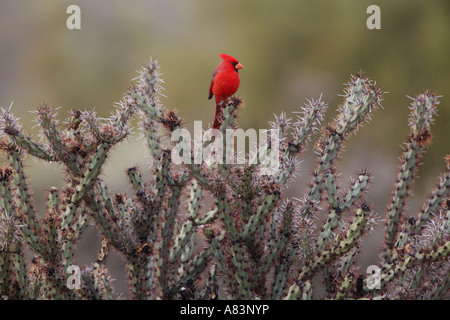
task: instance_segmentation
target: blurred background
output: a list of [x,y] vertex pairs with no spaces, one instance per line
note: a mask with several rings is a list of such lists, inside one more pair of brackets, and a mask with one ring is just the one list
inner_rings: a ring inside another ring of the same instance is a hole
[[[321,93],[328,104],[327,122],[333,118],[343,89],[351,74],[362,70],[386,92],[382,109],[375,111],[372,120],[351,137],[339,166],[343,173],[340,182],[344,188],[359,169],[369,168],[375,176],[367,198],[379,215],[384,216],[403,143],[408,133],[407,121],[410,101],[406,96],[413,96],[428,88],[442,96],[433,131],[433,141],[425,157],[409,203],[409,214],[416,214],[444,167],[443,157],[449,152],[450,122],[450,2],[446,0],[349,1],[235,0],[214,1],[200,0],[98,0],[94,1],[28,0],[1,0],[0,5],[0,107],[8,108],[13,101],[12,110],[18,116],[27,132],[37,135],[33,115],[29,112],[44,101],[59,109],[60,120],[64,120],[70,108],[95,109],[100,117],[107,117],[131,83],[141,65],[151,57],[159,61],[165,82],[165,96],[161,100],[165,107],[177,109],[187,127],[191,128],[194,120],[202,120],[204,128],[212,122],[214,114],[214,101],[206,99],[213,70],[220,61],[218,53],[227,53],[236,57],[246,68],[240,71],[241,85],[238,94],[246,103],[238,121],[241,128],[266,128],[276,113],[297,111],[307,98],[317,98]],[[113,192],[125,192],[129,189],[124,169],[136,164],[144,170],[149,169],[150,161],[143,147],[144,141],[133,137],[115,149],[103,173]],[[39,210],[45,211],[45,194],[49,186],[63,186],[61,168],[27,159],[28,173]],[[101,243],[92,227],[79,245],[78,261],[81,265],[93,263]],[[298,177],[289,187],[288,194],[301,199],[313,165],[312,152],[307,152]],[[375,263],[383,229],[382,223],[376,231],[366,239],[361,260],[362,268]],[[381,9],[381,30],[370,30],[366,28],[367,6],[377,4]],[[81,30],[66,29],[67,7],[72,4],[79,5],[81,10]],[[120,257],[112,255],[108,262],[119,291],[125,288]]]

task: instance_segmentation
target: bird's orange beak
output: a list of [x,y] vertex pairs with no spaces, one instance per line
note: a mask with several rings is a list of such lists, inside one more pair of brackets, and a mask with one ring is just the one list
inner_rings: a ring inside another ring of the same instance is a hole
[[241,69],[245,67],[241,64],[239,63],[235,65],[235,69]]

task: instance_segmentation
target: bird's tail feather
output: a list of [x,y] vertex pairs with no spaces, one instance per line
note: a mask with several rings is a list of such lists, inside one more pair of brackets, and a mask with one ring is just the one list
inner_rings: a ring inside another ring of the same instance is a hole
[[213,126],[212,128],[217,129],[219,129],[221,125],[223,118],[223,109],[224,100],[219,97],[216,97],[216,105],[214,121]]

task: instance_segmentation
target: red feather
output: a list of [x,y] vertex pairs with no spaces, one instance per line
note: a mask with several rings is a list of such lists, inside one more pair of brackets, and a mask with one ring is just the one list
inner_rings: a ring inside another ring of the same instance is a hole
[[213,78],[209,88],[209,95],[208,100],[215,96],[216,104],[216,108],[213,126],[216,129],[220,128],[223,114],[222,109],[227,101],[238,89],[240,84],[240,80],[238,70],[244,67],[235,58],[226,54],[219,54],[219,57],[222,58],[222,62],[218,65],[213,74]]

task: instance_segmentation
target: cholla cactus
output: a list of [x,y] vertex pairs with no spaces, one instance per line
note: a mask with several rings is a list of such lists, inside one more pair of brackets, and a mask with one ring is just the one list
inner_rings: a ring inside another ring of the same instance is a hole
[[[10,110],[2,109],[0,115],[0,148],[9,162],[0,166],[0,295],[6,299],[117,299],[122,295],[115,291],[105,261],[111,248],[120,253],[126,262],[131,298],[140,299],[312,299],[314,290],[313,279],[321,273],[327,299],[387,298],[426,298],[441,299],[448,296],[449,278],[449,163],[417,218],[405,216],[405,206],[420,158],[431,138],[431,125],[439,97],[427,91],[413,99],[410,121],[411,133],[405,147],[386,218],[385,247],[381,256],[378,277],[360,272],[355,262],[363,236],[381,220],[364,198],[372,178],[368,169],[361,169],[348,188],[341,191],[337,166],[344,144],[381,103],[383,93],[362,73],[353,75],[348,83],[336,118],[319,130],[327,106],[321,98],[309,100],[294,120],[283,113],[270,124],[279,135],[269,139],[241,162],[236,161],[239,155],[213,154],[208,163],[195,161],[195,155],[184,153],[193,145],[209,148],[218,140],[194,141],[185,136],[176,144],[170,137],[184,126],[175,111],[165,110],[159,100],[161,81],[157,61],[149,61],[109,119],[99,120],[93,112],[72,110],[67,121],[61,124],[57,122],[54,111],[47,105],[40,106],[36,112],[42,135],[43,144],[25,134]],[[151,181],[143,180],[140,167],[125,170],[135,195],[111,194],[102,178],[101,169],[112,147],[126,138],[130,132],[129,123],[133,116],[140,118],[140,128],[153,161]],[[60,163],[65,171],[65,185],[62,189],[49,188],[46,214],[42,219],[34,207],[22,160],[26,154],[44,161]],[[77,264],[74,256],[80,236],[89,221],[94,222],[102,237],[102,247],[97,260],[90,265],[82,267],[78,275],[67,273],[68,268]],[[309,187],[301,200],[287,198],[284,188],[295,176],[303,153],[316,133],[320,135],[314,147],[317,157]],[[219,133],[226,134],[229,128],[237,129],[236,116],[241,105],[241,99],[231,97],[225,107]],[[279,167],[271,175],[263,174],[269,164],[252,160],[272,151],[279,159]],[[24,253],[27,245],[32,251],[33,257],[29,262]],[[180,165],[174,165],[174,156],[180,156],[186,161]],[[213,135],[210,130],[202,130],[202,136]],[[323,215],[327,218],[323,224],[316,218]],[[232,158],[233,164],[220,160]]]

